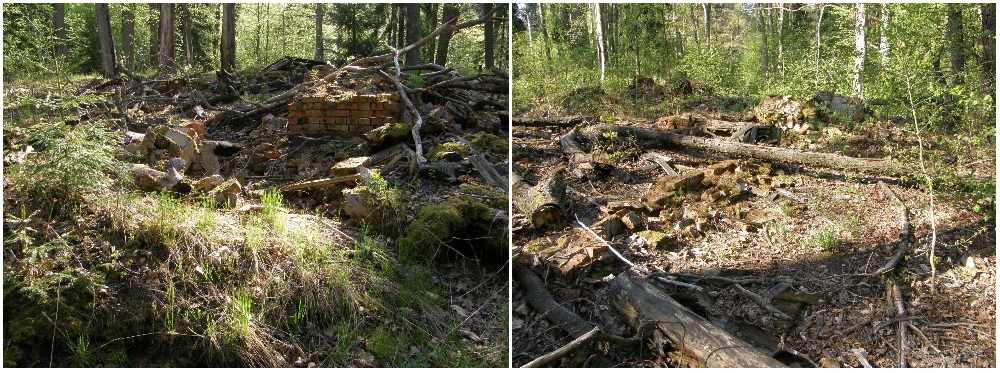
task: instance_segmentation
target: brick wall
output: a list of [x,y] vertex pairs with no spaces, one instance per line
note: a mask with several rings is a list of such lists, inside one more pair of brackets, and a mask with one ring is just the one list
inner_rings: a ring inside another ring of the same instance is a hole
[[313,88],[296,96],[288,106],[289,116],[288,131],[302,131],[307,133],[330,132],[362,132],[371,130],[385,124],[396,122],[399,114],[399,97],[397,93],[360,93],[354,90],[348,90],[330,85]]

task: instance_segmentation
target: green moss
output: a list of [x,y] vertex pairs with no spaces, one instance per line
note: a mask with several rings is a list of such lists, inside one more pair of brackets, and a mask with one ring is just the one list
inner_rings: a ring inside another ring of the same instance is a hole
[[473,148],[480,152],[485,153],[488,155],[501,155],[505,159],[508,152],[508,141],[496,135],[485,133],[477,133],[469,136],[470,141]]
[[470,152],[468,148],[461,144],[456,142],[447,142],[429,147],[426,152],[426,157],[428,161],[433,162],[441,159],[442,155],[448,152],[454,152],[466,156],[470,154]]
[[662,232],[656,231],[647,230],[636,233],[641,237],[645,238],[646,240],[650,242],[652,248],[659,250],[665,250],[669,249],[670,241],[669,236]]
[[506,227],[495,219],[494,213],[485,204],[473,201],[464,195],[447,200],[445,203],[424,206],[418,212],[415,220],[406,228],[406,233],[398,242],[401,256],[424,261],[460,254],[465,257],[491,260],[506,257]]

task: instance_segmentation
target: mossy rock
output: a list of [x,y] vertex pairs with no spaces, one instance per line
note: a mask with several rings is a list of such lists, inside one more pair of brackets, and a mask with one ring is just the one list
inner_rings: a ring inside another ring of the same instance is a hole
[[450,199],[444,203],[424,206],[417,213],[416,219],[407,227],[405,235],[399,239],[398,244],[401,255],[416,259],[427,261],[450,258],[462,257],[482,260],[485,264],[498,263],[508,255],[506,224],[495,216],[494,212],[485,204],[473,201],[470,197],[461,196]]
[[662,232],[650,230],[647,230],[636,233],[641,237],[645,238],[646,240],[650,242],[651,248],[658,250],[668,250],[672,241],[668,235]]
[[438,145],[434,145],[428,148],[425,155],[428,161],[432,162],[440,160],[443,154],[450,152],[454,152],[467,157],[470,153],[468,148],[461,144],[456,142],[447,142]]
[[478,151],[485,154],[489,160],[493,162],[506,159],[508,151],[508,141],[496,135],[485,133],[477,133],[469,136],[470,141],[473,148]]
[[[365,134],[370,144],[373,152],[383,150],[400,143],[406,143],[412,146],[413,141],[412,132],[413,124],[405,123],[391,123],[375,129]],[[420,131],[420,135],[432,135],[441,133],[444,127],[439,123],[425,122]]]

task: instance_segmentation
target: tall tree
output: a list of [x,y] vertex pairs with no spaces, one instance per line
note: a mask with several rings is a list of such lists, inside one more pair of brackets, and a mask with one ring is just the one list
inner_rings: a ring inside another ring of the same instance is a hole
[[549,32],[548,29],[549,25],[546,24],[545,17],[545,3],[539,3],[538,6],[540,14],[539,17],[545,46],[547,67],[551,62],[551,52]]
[[855,39],[854,64],[854,69],[852,91],[852,96],[861,99],[863,98],[863,94],[862,79],[861,75],[864,69],[865,64],[866,44],[865,28],[866,18],[865,3],[857,3],[856,8]]
[[65,4],[61,3],[52,3],[53,11],[53,25],[55,30],[56,42],[56,55],[60,58],[64,58],[68,55],[67,36],[65,25]]
[[983,71],[982,76],[983,83],[993,100],[994,107],[996,104],[996,25],[995,15],[996,3],[987,3],[981,5],[981,23],[982,27],[981,34],[983,49],[982,67]]
[[[445,30],[440,34],[434,61],[436,65],[445,66],[447,63],[448,51],[452,33],[450,30]],[[445,3],[442,12],[442,24],[452,20],[459,16],[459,11],[458,4],[450,3]]]
[[[493,21],[489,18],[484,24],[484,63],[486,71],[492,70],[494,66],[494,48],[493,25]],[[483,15],[489,14],[492,11],[493,5],[492,3],[483,3]]]
[[819,89],[820,84],[821,68],[821,29],[824,12],[826,6],[822,3],[817,4],[818,10],[817,20],[816,27],[816,51],[815,74],[815,88]]
[[150,38],[150,50],[148,62],[148,66],[152,68],[157,66],[159,59],[159,24],[160,8],[159,4],[151,3],[146,4],[149,8],[151,16],[149,19],[148,25]]
[[[425,3],[424,6],[425,6],[424,10],[426,11],[430,26],[432,31],[434,26],[438,25],[438,19],[439,3]],[[436,39],[428,43],[426,48],[427,52],[427,61],[434,61],[435,59],[434,53],[436,53]]]
[[881,58],[883,67],[888,66],[889,60],[889,53],[890,47],[888,39],[888,30],[890,19],[890,11],[887,3],[881,3],[880,38],[879,51]]
[[405,46],[406,20],[407,20],[406,13],[406,4],[394,4],[397,8],[398,12],[398,17],[397,39],[395,43],[395,48],[401,48]]
[[[406,3],[406,45],[410,45],[415,43],[420,40],[420,3]],[[412,48],[406,55],[405,66],[412,66],[420,64],[420,52],[419,48]]]
[[134,67],[135,45],[135,21],[134,23],[135,13],[132,7],[136,4],[127,3],[123,5],[121,24],[121,29],[122,53],[124,60],[124,66],[130,69]]
[[160,23],[159,32],[160,48],[159,46],[160,53],[159,64],[161,73],[173,73],[175,65],[174,57],[175,55],[175,25],[174,4],[170,3],[162,3],[160,6]]
[[236,64],[235,55],[235,19],[236,13],[235,8],[236,4],[232,3],[223,3],[222,22],[222,33],[220,47],[221,70],[228,72],[232,72],[235,68]]
[[779,76],[783,85],[784,83],[785,72],[784,57],[784,46],[783,42],[784,36],[784,3],[778,3],[778,31],[777,35],[778,53],[777,57]]
[[595,2],[594,6],[596,27],[595,27],[597,39],[597,51],[599,58],[600,69],[601,73],[600,80],[601,84],[603,85],[605,77],[605,59],[604,44],[601,21],[600,4]]
[[949,48],[952,75],[954,84],[962,84],[963,81],[961,73],[965,64],[964,43],[964,36],[960,4],[950,3],[947,6],[947,26],[946,31]]
[[324,10],[323,3],[320,2],[315,4],[315,50],[314,59],[322,61],[324,58],[323,31],[323,20]]
[[762,3],[758,3],[758,19],[760,27],[761,32],[762,44],[762,71],[766,79],[769,73],[769,65],[768,50],[769,50],[767,41],[768,29],[764,16],[765,11]]
[[192,29],[191,30],[192,24],[191,15],[188,2],[181,4],[182,22],[182,41],[184,46],[185,58],[185,64],[189,66],[193,66],[194,62],[193,50]]
[[528,10],[527,5],[524,10],[524,15],[526,27],[527,27],[529,44],[529,53],[533,55],[533,39],[531,21],[530,13]]
[[96,18],[101,49],[102,63],[104,76],[110,78],[117,75],[117,69],[115,56],[114,43],[111,31],[109,8],[108,3],[97,3],[95,7]]
[[703,10],[704,14],[704,21],[705,35],[706,49],[710,51],[712,46],[711,39],[711,13],[712,3],[702,3]]

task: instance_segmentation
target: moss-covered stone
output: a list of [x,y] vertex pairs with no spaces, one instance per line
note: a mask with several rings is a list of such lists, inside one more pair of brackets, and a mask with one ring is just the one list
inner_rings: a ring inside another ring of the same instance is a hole
[[490,161],[495,162],[506,158],[508,151],[508,142],[507,140],[495,135],[486,133],[478,133],[469,136],[470,141],[473,148],[478,151],[485,154]]
[[405,235],[400,238],[398,244],[401,255],[426,261],[459,256],[494,262],[507,257],[506,227],[485,204],[473,201],[464,195],[450,199],[444,203],[424,206],[417,213],[416,219],[407,227]]
[[432,146],[428,148],[425,155],[428,161],[432,162],[440,160],[443,154],[450,152],[454,152],[467,157],[470,153],[468,148],[461,144],[456,142],[446,142],[441,144]]
[[636,233],[641,237],[645,239],[650,243],[650,247],[656,250],[668,250],[672,241],[668,235],[662,232],[650,230],[647,230]]

